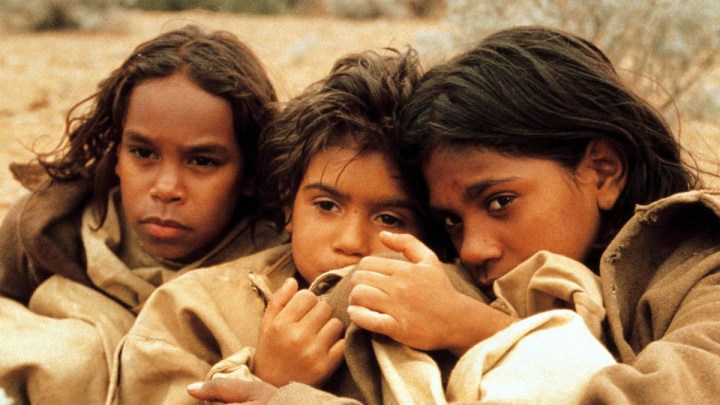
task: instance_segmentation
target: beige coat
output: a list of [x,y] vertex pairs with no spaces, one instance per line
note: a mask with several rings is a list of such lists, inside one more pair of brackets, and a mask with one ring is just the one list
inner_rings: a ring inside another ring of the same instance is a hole
[[[111,391],[110,402],[124,404],[191,404],[200,402],[187,395],[186,386],[191,383],[229,374],[235,377],[252,378],[252,352],[259,334],[259,328],[267,299],[288,278],[296,274],[288,244],[234,261],[183,276],[160,288],[150,298],[121,346],[117,371],[117,380]],[[347,290],[331,296],[321,295],[339,282],[350,268],[326,272],[313,282],[309,289],[324,299],[344,298]],[[353,384],[337,389],[340,394],[358,396],[356,388]],[[451,279],[459,285],[470,286],[465,279],[460,283],[458,274],[452,274]],[[472,286],[468,293],[478,297],[478,291]],[[345,282],[337,288],[346,288],[349,283]],[[335,315],[346,318],[344,314]]]
[[183,273],[208,265],[235,258],[278,243],[281,235],[265,230],[252,235],[246,221],[239,223],[215,249],[203,258],[189,265],[160,262],[137,250],[119,247],[136,246],[122,230],[122,221],[112,208],[104,227],[96,231],[90,223],[90,211],[85,206],[87,187],[81,183],[56,183],[21,199],[4,219],[0,238],[0,386],[15,403],[73,403],[96,404],[105,402],[114,352],[123,335],[128,331],[144,302],[157,286]]
[[260,322],[269,296],[282,285],[286,278],[293,276],[296,271],[290,255],[289,245],[282,245],[199,272],[189,273],[160,288],[151,296],[120,348],[117,375],[109,396],[111,402],[125,404],[170,404],[199,403],[186,393],[185,387],[190,383],[204,380],[212,365],[246,347],[254,347],[259,333]]
[[[619,362],[601,368],[591,374],[580,391],[577,403],[630,404],[700,404],[715,403],[720,396],[720,273],[720,191],[693,191],[676,195],[638,208],[636,214],[619,233],[603,255],[600,268],[602,292],[607,312],[606,331],[609,341],[606,346]],[[270,403],[343,404],[358,404],[351,399],[338,397],[300,384],[290,384],[277,391]],[[368,403],[376,403],[382,396],[379,369],[374,380],[355,378]],[[544,352],[556,342],[549,340],[547,345],[532,345],[524,355],[529,359],[542,358]],[[545,371],[561,373],[547,378],[548,384],[556,384],[568,370],[562,367]],[[482,403],[485,394],[478,388],[477,400],[468,402]],[[525,336],[524,342],[534,340],[532,333]],[[349,354],[348,363],[358,354]],[[593,355],[585,350],[578,355]],[[429,396],[428,403],[435,401]]]

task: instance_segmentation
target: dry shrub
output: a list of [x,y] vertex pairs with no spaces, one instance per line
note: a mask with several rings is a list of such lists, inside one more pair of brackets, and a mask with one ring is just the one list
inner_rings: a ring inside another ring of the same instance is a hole
[[413,17],[429,17],[436,16],[445,10],[446,0],[317,0],[321,1],[324,9],[329,14],[346,18],[360,19],[377,18],[389,18],[393,19]]
[[661,111],[669,122],[678,124],[678,112],[687,120],[701,120],[720,124],[720,39],[720,8],[715,0],[695,0],[688,2],[668,0],[537,0],[522,2],[499,0],[448,0],[447,22],[452,28],[452,41],[461,49],[491,32],[514,25],[539,24],[563,29],[580,35],[590,40],[605,51],[631,85]]
[[14,31],[47,31],[70,30],[117,30],[121,25],[121,20],[117,12],[120,8],[128,5],[126,0],[5,0],[0,9],[0,22],[7,28]]

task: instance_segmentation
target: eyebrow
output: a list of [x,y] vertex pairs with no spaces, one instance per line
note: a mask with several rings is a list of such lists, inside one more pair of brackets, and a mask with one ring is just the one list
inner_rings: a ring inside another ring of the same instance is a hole
[[[372,207],[376,209],[379,208],[399,208],[411,210],[415,211],[415,207],[411,201],[406,199],[400,199],[392,198],[384,199],[380,198],[371,202]],[[307,184],[303,189],[306,190],[319,190],[327,193],[339,200],[343,202],[351,200],[351,196],[349,194],[343,193],[328,185],[320,182]]]
[[468,202],[476,199],[484,193],[487,189],[496,185],[505,183],[513,181],[519,178],[515,176],[503,178],[495,179],[491,179],[472,184],[465,188],[462,197],[464,201]]
[[[210,143],[195,145],[183,149],[185,153],[195,153],[218,154],[228,154],[228,148],[224,145],[218,143],[210,142]],[[130,131],[122,135],[126,136],[128,141],[149,145],[153,145],[155,143],[148,137],[133,131]]]
[[[462,194],[462,200],[465,202],[472,202],[478,198],[489,188],[496,185],[516,180],[520,178],[512,175],[511,177],[484,180],[470,185],[465,188]],[[435,215],[443,215],[452,211],[442,206],[438,206],[431,201],[430,204],[429,211]]]

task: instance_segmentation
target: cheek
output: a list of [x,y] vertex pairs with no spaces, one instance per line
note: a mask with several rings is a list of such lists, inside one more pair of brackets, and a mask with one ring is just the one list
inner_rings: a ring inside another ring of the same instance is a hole
[[242,190],[242,178],[239,170],[228,171],[209,180],[200,180],[197,185],[199,196],[203,199],[211,203],[220,207],[229,207],[220,210],[233,210],[240,197]]
[[316,234],[312,232],[302,232],[304,228],[301,224],[294,227],[300,230],[299,232],[293,232],[291,236],[291,247],[294,262],[301,276],[306,280],[310,280],[314,278],[312,269],[318,268],[318,265],[314,262],[314,258],[320,256],[319,250],[322,245],[316,238],[313,238]]

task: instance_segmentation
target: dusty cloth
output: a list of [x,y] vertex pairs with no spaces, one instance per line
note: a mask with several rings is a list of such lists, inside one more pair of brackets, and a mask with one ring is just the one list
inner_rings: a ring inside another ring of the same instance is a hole
[[199,403],[186,393],[186,385],[203,380],[212,366],[221,360],[256,344],[261,319],[269,296],[280,287],[287,278],[295,275],[296,271],[288,245],[282,245],[243,258],[182,276],[155,291],[147,303],[119,349],[116,374],[109,397],[111,403],[132,404]]
[[[54,398],[53,402],[94,404],[105,402],[114,350],[122,337],[129,329],[148,295],[159,285],[187,271],[252,252],[278,242],[281,237],[266,227],[252,236],[246,221],[239,223],[216,248],[203,258],[187,266],[149,257],[136,246],[121,215],[114,207],[119,204],[116,196],[110,199],[108,219],[101,229],[96,230],[89,206],[85,205],[88,188],[81,183],[55,183],[24,198],[13,207],[3,223],[0,238],[0,265],[1,293],[6,296],[0,302],[0,329],[3,333],[0,349],[0,384],[17,403],[35,402],[34,398]],[[73,401],[78,394],[77,390],[85,391],[81,401]]]
[[[11,207],[0,226],[0,296],[6,296],[27,305],[36,287],[52,275],[59,275],[98,290],[103,290],[88,276],[86,254],[81,235],[82,218],[91,197],[91,187],[87,181],[80,180],[71,182],[57,182],[47,183],[21,199]],[[187,267],[194,268],[217,264],[253,253],[281,243],[284,236],[279,235],[267,224],[259,224],[255,227],[249,226],[248,221],[240,221],[213,250],[200,260],[188,265],[177,265],[176,270]],[[123,263],[137,272],[137,268],[149,267],[140,254],[122,256],[124,246],[132,246],[132,234],[122,233],[122,237],[108,237],[102,233],[117,232],[118,224],[112,225],[113,218],[109,218],[100,233],[104,241],[113,252],[124,260],[128,259],[137,260]]]
[[[720,302],[720,192],[704,190],[681,193],[638,208],[635,215],[618,234],[603,255],[600,266],[601,288],[607,316],[604,328],[608,340],[606,347],[619,362],[600,369],[591,376],[576,403],[620,404],[713,403],[720,397]],[[352,399],[332,395],[330,387],[324,392],[302,384],[293,383],[280,388],[269,403],[358,404]],[[525,346],[533,353],[518,352],[524,357],[540,359],[547,348],[539,338],[538,345]],[[354,379],[369,392],[378,385],[377,381]],[[583,356],[597,355],[601,361],[603,349],[593,354],[584,349]],[[556,378],[548,376],[546,381],[552,385]],[[521,342],[532,342],[530,333]],[[540,402],[543,398],[532,398],[531,403]],[[555,348],[553,337],[546,341]],[[511,384],[519,378],[508,377]],[[552,367],[545,373],[554,373]],[[478,366],[474,360],[469,365]]]
[[623,228],[604,253],[600,265],[600,273],[609,323],[610,347],[621,363],[602,370],[593,377],[581,403],[626,404],[648,403],[657,404],[700,404],[715,403],[720,397],[720,290],[720,191],[695,191],[679,194],[638,208],[635,215]]
[[112,356],[116,345],[132,324],[134,316],[124,308],[100,293],[86,286],[63,277],[53,276],[36,289],[28,307],[4,297],[0,297],[0,385],[4,388],[15,405],[26,403],[41,404],[59,403],[78,404],[102,404],[106,397]]
[[373,336],[371,344],[382,373],[382,404],[467,402],[520,404],[531,403],[577,403],[585,385],[592,375],[600,369],[614,363],[612,356],[600,343],[605,312],[598,277],[579,262],[543,251],[538,253],[496,281],[492,287],[497,298],[491,305],[513,316],[524,318],[473,347],[459,359],[451,374],[446,390],[443,384],[439,368],[428,354],[400,344],[383,337]]
[[[417,362],[415,358],[405,358],[413,363],[403,364],[392,362],[393,366],[389,367],[377,357],[390,352],[401,356],[409,352],[394,352],[385,345],[394,345],[390,340],[361,329],[350,322],[346,310],[348,295],[352,287],[349,277],[345,277],[323,298],[333,306],[334,316],[341,320],[347,328],[345,336],[345,362],[332,376],[321,390],[302,384],[292,383],[280,388],[270,400],[270,404],[284,404],[288,403],[313,405],[317,403],[383,405],[383,391],[382,378],[389,373],[406,371],[423,377],[423,385],[415,385],[411,388],[416,392],[422,392],[426,402],[433,403],[432,395],[425,397],[425,393],[441,390],[447,384],[450,373],[457,360],[450,352],[442,350],[422,353],[422,362]],[[470,297],[488,303],[488,299],[472,282],[466,272],[459,265],[447,264],[444,269],[453,286],[460,292]],[[372,345],[376,341],[381,342],[379,351],[375,351]],[[394,344],[400,351],[411,350],[401,345]],[[432,381],[426,377],[432,375]],[[413,351],[413,355],[421,352]]]

